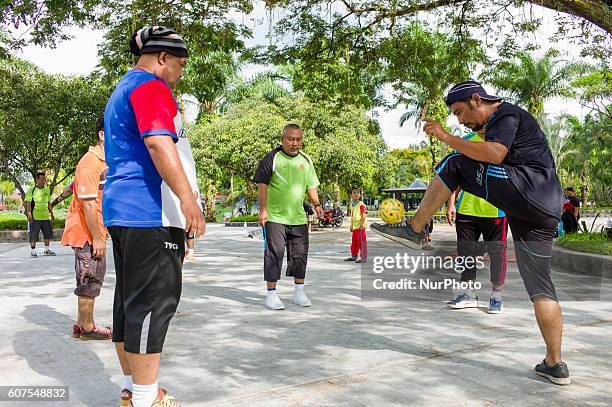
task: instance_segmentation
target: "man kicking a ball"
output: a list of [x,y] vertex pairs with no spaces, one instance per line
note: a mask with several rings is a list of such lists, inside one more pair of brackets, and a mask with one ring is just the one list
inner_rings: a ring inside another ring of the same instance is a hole
[[280,278],[285,248],[287,249],[287,268],[286,275],[294,278],[294,303],[305,308],[312,304],[304,292],[304,287],[309,241],[308,221],[303,204],[305,193],[313,204],[319,218],[323,218],[324,213],[319,201],[317,190],[319,183],[312,161],[301,149],[304,141],[304,133],[297,124],[289,124],[282,130],[281,145],[270,152],[261,161],[253,180],[258,184],[259,222],[264,229],[265,248],[264,259],[264,279],[267,283],[266,307],[275,310],[281,310],[286,308],[276,292],[277,282]]
[[544,134],[533,116],[523,109],[503,101],[497,96],[488,95],[479,82],[467,81],[453,86],[447,96],[446,102],[460,123],[476,132],[484,128],[485,142],[474,142],[453,136],[445,131],[441,124],[427,119],[423,130],[458,151],[445,157],[435,169],[436,173],[415,215],[403,232],[416,249],[422,238],[422,231],[427,221],[449,198],[458,187],[489,202],[506,213],[513,236],[518,267],[528,293],[534,304],[536,319],[547,347],[546,358],[534,368],[536,373],[547,378],[556,384],[565,385],[570,383],[568,367],[561,359],[561,347],[563,323],[561,310],[551,277],[550,262],[554,234],[560,219],[563,201],[563,192],[558,179],[554,162]]

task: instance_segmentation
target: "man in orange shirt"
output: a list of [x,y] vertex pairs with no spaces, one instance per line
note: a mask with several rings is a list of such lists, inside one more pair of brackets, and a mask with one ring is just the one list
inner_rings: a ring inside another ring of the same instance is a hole
[[95,299],[100,293],[106,270],[106,241],[108,234],[102,219],[102,193],[107,167],[105,162],[104,147],[104,118],[100,117],[95,124],[99,142],[94,146],[90,147],[88,152],[82,157],[77,166],[74,181],[74,192],[73,199],[69,208],[63,236],[61,241],[63,245],[72,247],[75,253],[76,288],[74,292],[78,297],[78,312],[77,323],[73,327],[73,336],[82,340],[101,339],[110,339],[112,335],[111,328],[95,325],[93,318],[93,311]]

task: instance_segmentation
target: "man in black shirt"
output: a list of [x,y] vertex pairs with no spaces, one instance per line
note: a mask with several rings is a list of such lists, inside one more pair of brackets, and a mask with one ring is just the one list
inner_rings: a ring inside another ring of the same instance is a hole
[[571,186],[566,188],[565,193],[565,203],[567,203],[571,204],[574,208],[573,214],[576,221],[577,223],[580,217],[579,210],[581,203],[579,199],[575,196],[575,192],[573,186],[572,188]]
[[479,82],[468,81],[452,86],[445,101],[461,124],[475,131],[485,128],[485,142],[475,142],[452,136],[438,122],[426,120],[424,131],[458,151],[444,158],[435,169],[436,175],[432,181],[418,211],[403,231],[406,238],[416,244],[422,237],[422,231],[429,219],[449,198],[458,187],[487,201],[506,212],[514,241],[518,267],[526,288],[534,305],[536,318],[547,347],[546,358],[535,367],[536,373],[547,378],[556,384],[570,384],[568,366],[561,360],[562,316],[550,270],[550,259],[552,252],[552,240],[562,212],[563,192],[556,173],[555,164],[544,134],[533,116],[517,106],[504,102],[497,96],[488,95]]

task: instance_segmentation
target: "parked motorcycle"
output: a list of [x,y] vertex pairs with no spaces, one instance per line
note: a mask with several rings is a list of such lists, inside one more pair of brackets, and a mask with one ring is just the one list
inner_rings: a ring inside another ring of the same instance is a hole
[[319,219],[319,227],[331,226],[334,227],[341,227],[343,223],[345,214],[342,210],[338,208],[339,209],[335,209],[329,210],[324,212],[324,216],[323,219]]

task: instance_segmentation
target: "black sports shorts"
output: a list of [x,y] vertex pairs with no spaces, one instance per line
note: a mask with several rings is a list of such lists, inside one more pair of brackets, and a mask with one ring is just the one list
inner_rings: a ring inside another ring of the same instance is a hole
[[113,243],[113,250],[116,275],[116,282],[113,313],[113,342],[124,342],[124,348],[126,352],[144,354],[161,353],[169,324],[175,313],[180,299],[182,282],[182,265],[185,253],[185,233],[183,229],[169,227],[153,228],[114,227],[108,227]]

